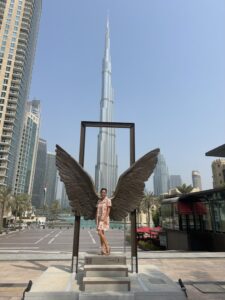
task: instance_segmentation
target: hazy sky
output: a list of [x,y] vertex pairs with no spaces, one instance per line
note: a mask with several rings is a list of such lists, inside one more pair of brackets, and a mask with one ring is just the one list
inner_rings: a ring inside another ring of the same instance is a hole
[[[191,170],[200,170],[204,189],[212,187],[211,163],[213,158],[205,157],[205,152],[224,143],[225,111],[225,0],[107,0],[43,0],[43,8],[30,96],[41,100],[42,110],[41,136],[47,140],[49,151],[54,151],[56,142],[78,159],[81,120],[98,121],[101,93],[101,73],[107,10],[110,17],[110,27],[113,85],[115,92],[115,102],[114,121],[123,122],[136,122],[136,159],[154,148],[159,147],[166,160],[170,174],[180,174],[184,182],[191,184]],[[119,163],[119,174],[128,167],[129,155],[129,136],[127,130],[119,130],[117,134],[117,144]],[[89,129],[87,135],[87,144],[85,160],[85,167],[93,176],[97,150],[97,129]]]

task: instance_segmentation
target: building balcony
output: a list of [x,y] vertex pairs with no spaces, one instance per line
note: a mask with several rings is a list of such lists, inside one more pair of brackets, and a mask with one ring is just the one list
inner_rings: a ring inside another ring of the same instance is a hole
[[7,108],[8,108],[13,111],[14,111],[18,108],[17,107],[16,105],[8,104]]
[[5,123],[14,124],[14,120],[15,122],[14,118],[5,118],[5,122],[4,120]]
[[10,87],[10,90],[15,91],[17,91],[18,92],[20,88],[20,86],[12,83]]
[[14,72],[13,75],[13,80],[17,80],[22,78],[22,71],[21,73],[17,72]]
[[0,162],[0,170],[7,170],[8,169],[7,164],[8,163],[4,164],[1,164]]
[[23,70],[23,68],[22,67],[15,64],[14,67],[14,69],[13,70],[17,72],[22,72]]
[[26,25],[26,28],[25,26],[21,26],[21,32],[28,34],[29,34],[29,29]]
[[17,98],[15,97],[10,97],[8,100],[8,104],[17,104]]
[[3,130],[8,132],[12,132],[14,128],[12,127],[14,126],[6,125],[8,126],[4,125],[3,128]]
[[12,133],[7,132],[9,131],[5,132],[3,129],[2,137],[5,138],[11,138],[12,137]]
[[13,85],[20,85],[21,81],[21,80],[16,79],[18,80],[16,80],[14,79],[11,81]]
[[15,53],[23,55],[25,59],[26,53],[26,51],[18,44],[17,52]]
[[16,115],[16,113],[14,112],[6,112],[5,115],[9,117],[15,117]]
[[5,146],[6,145],[7,146],[11,145],[10,144],[11,139],[7,140],[9,141],[5,140],[0,141],[0,145],[4,145]]
[[20,42],[22,41],[20,39],[18,43],[18,48],[16,49],[20,50],[21,49],[25,51],[27,48],[27,43]]
[[9,161],[8,156],[6,155],[0,155],[0,161]]
[[[14,66],[17,65],[21,67],[23,67],[24,63],[24,59],[20,59],[19,57],[19,60],[17,55],[14,65]],[[24,57],[23,56],[23,58],[24,58]]]
[[9,176],[6,176],[6,170],[4,171],[0,171],[0,177],[4,177],[7,178]]
[[9,97],[16,97],[14,98],[18,97],[18,92],[13,91],[10,89],[9,93]]

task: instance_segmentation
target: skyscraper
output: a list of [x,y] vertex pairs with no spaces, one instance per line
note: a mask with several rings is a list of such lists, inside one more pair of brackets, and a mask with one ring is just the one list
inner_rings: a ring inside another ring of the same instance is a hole
[[23,127],[26,104],[28,97],[34,58],[42,4],[42,0],[0,0],[0,184],[14,188],[16,176],[20,145]]
[[192,176],[193,188],[198,188],[196,189],[202,190],[201,176],[200,175],[199,171],[194,170],[193,172],[192,170]]
[[54,153],[47,153],[46,173],[45,179],[46,185],[46,202],[48,206],[51,206],[52,202],[56,200],[56,196],[57,180],[57,174],[56,161],[56,157]]
[[32,194],[32,205],[36,207],[37,208],[41,208],[45,203],[45,199],[46,195],[45,190],[46,186],[45,185],[45,174],[46,170],[47,152],[47,145],[46,140],[42,139],[39,139],[38,146],[37,156],[35,170],[34,180]]
[[[108,196],[112,195],[116,185],[117,179],[117,157],[115,147],[115,141],[116,137],[114,128],[100,128],[98,136],[97,163],[95,169],[95,180],[96,190],[99,192],[102,187],[108,188]],[[112,122],[113,108],[114,100],[114,96],[111,79],[112,70],[111,67],[110,42],[109,29],[109,22],[107,19],[107,25],[105,39],[105,48],[103,61],[102,68],[102,93],[100,105],[100,121],[105,122]]]
[[159,154],[158,157],[158,161],[156,167],[154,171],[153,181],[154,187],[154,193],[157,197],[158,196],[164,193],[167,193],[169,189],[169,174],[165,159],[164,158],[162,154]]
[[169,179],[170,183],[170,185],[169,185],[171,189],[175,188],[182,185],[182,180],[180,175],[170,175]]
[[212,162],[212,166],[213,180],[213,187],[215,188],[224,187],[225,185],[225,159],[217,159]]
[[24,121],[24,125],[21,144],[20,145],[19,161],[18,162],[16,179],[14,192],[17,194],[26,193],[31,195],[33,184],[37,155],[39,134],[40,110],[40,100],[34,100],[27,103],[27,108],[25,117]]
[[63,209],[68,208],[70,208],[68,197],[66,193],[65,185],[63,184],[62,188],[61,201],[61,206]]

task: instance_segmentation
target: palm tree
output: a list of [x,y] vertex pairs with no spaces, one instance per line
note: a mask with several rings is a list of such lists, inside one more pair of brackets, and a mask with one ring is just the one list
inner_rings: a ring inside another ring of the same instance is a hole
[[194,188],[190,185],[187,186],[185,183],[183,184],[182,185],[177,187],[178,191],[183,194],[187,194],[191,192],[193,189]]
[[147,222],[149,228],[150,226],[150,210],[154,205],[157,209],[159,206],[159,198],[154,196],[152,192],[146,191],[145,190],[145,195],[143,199],[140,204],[139,209],[139,211],[144,211],[142,212],[147,213]]
[[3,221],[4,213],[5,209],[10,207],[13,204],[14,198],[12,194],[10,189],[9,188],[4,186],[0,186],[0,232],[2,231],[3,225]]
[[54,200],[51,205],[50,210],[51,210],[52,218],[55,220],[57,217],[61,207],[60,208],[60,204],[58,200]]
[[31,199],[29,195],[27,194],[19,194],[15,196],[15,199],[13,205],[13,209],[15,216],[15,217],[17,221],[17,216],[19,216],[19,228],[21,225],[21,221],[23,213],[31,209]]

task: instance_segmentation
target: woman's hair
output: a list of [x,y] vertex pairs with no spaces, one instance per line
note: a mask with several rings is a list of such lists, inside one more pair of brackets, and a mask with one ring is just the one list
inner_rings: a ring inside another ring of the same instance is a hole
[[107,189],[105,188],[101,188],[100,192],[105,191],[107,194]]

